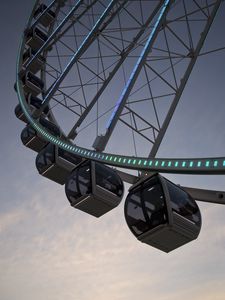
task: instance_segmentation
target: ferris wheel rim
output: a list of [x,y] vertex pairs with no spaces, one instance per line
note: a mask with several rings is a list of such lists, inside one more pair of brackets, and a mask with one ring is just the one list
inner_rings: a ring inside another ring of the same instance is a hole
[[152,172],[179,174],[225,174],[225,157],[192,158],[155,158],[137,157],[117,155],[109,153],[104,153],[77,146],[73,146],[59,138],[56,137],[51,134],[38,122],[33,118],[28,109],[22,89],[19,75],[17,75],[17,87],[19,99],[22,109],[33,128],[47,141],[56,145],[62,149],[86,159],[89,159],[110,165],[116,167],[135,170],[140,170]]
[[[196,158],[161,158],[137,157],[122,155],[118,155],[111,153],[94,151],[90,149],[74,145],[62,139],[51,134],[32,116],[28,105],[26,102],[23,90],[20,76],[20,72],[22,68],[22,58],[25,42],[25,32],[24,32],[19,50],[17,61],[17,68],[16,81],[18,97],[21,107],[30,124],[43,138],[45,140],[67,151],[83,158],[100,162],[115,167],[136,170],[140,170],[148,172],[155,172],[177,174],[203,174],[207,175],[212,174],[225,174],[225,157],[210,157],[204,158],[200,157]],[[27,29],[32,21],[32,13],[27,24]],[[33,10],[38,2],[36,0]]]

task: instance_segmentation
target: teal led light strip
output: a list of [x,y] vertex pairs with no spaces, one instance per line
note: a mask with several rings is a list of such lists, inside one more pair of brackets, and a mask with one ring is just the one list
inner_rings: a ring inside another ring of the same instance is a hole
[[135,75],[141,65],[143,58],[145,55],[148,48],[151,43],[158,26],[162,19],[164,13],[166,9],[170,2],[170,0],[166,0],[162,6],[161,10],[157,19],[152,30],[148,39],[142,51],[134,68],[129,78],[123,91],[118,100],[111,116],[109,120],[107,125],[107,129],[109,129],[112,123],[113,119],[117,112],[120,106],[120,105],[123,101],[124,95],[126,94],[129,89],[130,85],[135,77]]
[[[106,153],[101,153],[70,144],[51,134],[36,120],[32,116],[28,105],[25,100],[24,92],[22,87],[22,83],[19,77],[19,73],[22,68],[22,58],[24,51],[25,37],[22,38],[17,64],[17,91],[20,105],[27,119],[34,129],[47,141],[54,144],[67,151],[87,159],[91,159],[102,163],[122,168],[138,170],[147,170],[153,172],[185,174],[225,174],[225,157],[215,158],[194,158],[190,159],[168,158],[155,158],[135,157],[123,155],[117,155]],[[28,28],[31,23],[31,17],[28,23]]]

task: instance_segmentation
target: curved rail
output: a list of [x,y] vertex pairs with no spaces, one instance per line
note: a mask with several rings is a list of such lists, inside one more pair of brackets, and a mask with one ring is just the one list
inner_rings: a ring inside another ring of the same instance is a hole
[[[164,173],[187,174],[203,174],[207,175],[212,174],[225,174],[225,157],[194,158],[154,158],[136,157],[121,155],[117,155],[109,153],[103,153],[84,148],[74,145],[67,141],[54,136],[47,131],[44,127],[40,125],[38,121],[34,119],[27,103],[26,103],[21,80],[19,75],[22,68],[22,56],[24,51],[25,39],[25,34],[24,32],[19,51],[17,63],[17,75],[16,79],[18,98],[23,111],[26,117],[35,130],[47,141],[54,144],[67,151],[88,159],[94,160],[104,164],[111,165],[116,167],[130,169]],[[29,28],[32,21],[32,13],[27,24],[27,28]]]

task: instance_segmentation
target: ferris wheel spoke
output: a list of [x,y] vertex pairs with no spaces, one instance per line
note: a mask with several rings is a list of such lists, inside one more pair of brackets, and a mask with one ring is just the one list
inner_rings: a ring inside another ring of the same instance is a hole
[[[151,91],[151,87],[150,83],[154,80],[160,81],[164,83],[168,88],[166,90],[168,95],[175,96],[170,98],[171,105],[168,108],[168,119],[171,119],[175,110],[175,103],[178,103],[184,89],[185,85],[189,77],[195,63],[212,22],[215,15],[214,12],[216,12],[219,6],[219,2],[215,2],[213,7],[211,3],[207,6],[214,9],[211,10],[209,18],[203,20],[201,22],[204,26],[202,36],[199,32],[199,43],[195,41],[196,45],[194,50],[190,48],[193,42],[191,42],[193,38],[189,38],[189,44],[184,40],[177,34],[172,34],[177,42],[176,49],[180,49],[179,44],[183,45],[184,49],[188,50],[188,53],[184,54],[185,52],[178,55],[182,58],[179,60],[173,59],[171,54],[174,53],[178,54],[179,52],[174,49],[174,39],[169,41],[166,33],[165,32],[165,28],[167,28],[167,22],[165,27],[162,31],[164,35],[165,45],[165,49],[163,50],[167,54],[167,58],[169,62],[169,67],[164,70],[159,72],[156,68],[151,66],[148,62],[152,62],[150,54],[144,63],[144,69],[145,71],[147,66],[150,70],[156,76],[151,79],[147,76],[146,77],[147,83],[141,87],[148,86],[149,90],[149,100],[152,99],[152,103],[155,117],[159,125],[158,113],[154,101],[155,99]],[[152,146],[151,156],[156,155],[158,142],[163,137],[165,133],[163,128]],[[187,61],[184,66],[183,74],[182,76],[176,71],[175,66],[183,61],[184,57]],[[108,141],[106,135],[98,138],[98,142],[104,150],[104,146],[101,145],[106,145]],[[191,28],[189,22],[191,21],[186,19],[188,18],[184,16],[184,21],[186,24],[186,28]],[[173,25],[172,18],[168,21],[172,27]],[[162,124],[166,123],[167,118],[165,115],[165,119]],[[168,75],[168,70],[171,74],[169,79]],[[204,10],[206,9],[205,4],[202,9]],[[189,32],[189,36],[193,34],[192,32]],[[161,51],[158,47],[154,47],[154,49],[158,49]],[[131,123],[130,123],[128,127],[132,127]],[[200,11],[195,10],[197,14]],[[133,90],[130,95],[134,94]],[[166,76],[162,76],[163,73]],[[171,84],[173,80],[174,84]],[[137,129],[135,133],[138,133]],[[211,22],[208,21],[210,18]],[[157,96],[159,100],[160,97]],[[194,30],[192,27],[192,31]],[[121,113],[123,109],[121,109]],[[97,143],[97,147],[99,146]]]
[[[43,111],[60,85],[73,66],[81,56],[87,49],[91,44],[96,34],[101,31],[105,27],[112,21],[115,14],[124,6],[127,1],[120,2],[115,0],[112,0],[107,7],[95,25],[85,39],[66,67],[63,72],[55,82],[47,93],[43,101],[43,103],[40,111]],[[112,9],[117,5],[117,9],[113,12],[112,13]],[[107,18],[108,16],[108,20],[106,20]]]
[[[137,45],[137,43],[143,34],[144,34],[145,30],[151,23],[161,6],[160,0],[158,4],[155,8],[154,8],[151,14],[147,19],[144,24],[143,24],[131,43],[128,45],[126,49],[122,50],[122,53],[120,53],[120,58],[116,63],[114,67],[110,72],[100,88],[88,106],[81,116],[80,119],[77,120],[75,124],[72,128],[68,135],[68,138],[73,139],[76,137],[77,133],[76,134],[77,129],[82,123],[85,119],[96,103],[114,76],[117,72],[128,56]],[[103,57],[102,55],[101,58]]]
[[[70,48],[69,46],[62,42],[61,38],[65,36],[66,36],[66,34],[76,23],[80,23],[80,20],[88,11],[90,9],[98,2],[98,0],[94,0],[89,4],[87,4],[85,9],[77,15],[75,16],[77,17],[72,16],[71,18],[71,22],[68,24],[64,24],[67,25],[67,26],[58,33],[50,43],[49,45],[50,49],[54,44],[56,44],[57,42],[65,44],[63,45],[72,51],[71,52],[74,54],[74,49]],[[80,36],[84,38],[87,36],[85,35]],[[72,55],[71,56],[72,58]]]
[[[25,146],[37,152],[36,165],[39,174],[59,184],[65,184],[66,196],[73,207],[94,216],[99,217],[118,206],[124,196],[124,182],[131,184],[125,203],[124,212],[128,227],[139,240],[166,252],[169,252],[197,238],[201,228],[201,214],[195,200],[207,202],[225,204],[225,192],[191,188],[174,184],[158,173],[201,175],[225,175],[225,157],[183,158],[155,158],[159,147],[170,123],[198,57],[204,56],[224,50],[224,43],[218,45],[214,35],[210,39],[215,49],[203,48],[206,37],[223,0],[160,0],[156,1],[136,0],[56,0],[36,0],[22,39],[17,64],[17,80],[15,89],[20,100],[15,110],[16,117],[27,124],[21,134],[21,140]],[[216,75],[222,77],[221,69],[209,62],[210,71],[206,77],[198,72],[194,82],[201,87],[201,80],[208,80],[209,73],[215,68]],[[197,114],[201,104],[198,98],[188,104]],[[210,123],[208,133],[213,134],[212,129],[217,130],[218,126]],[[220,83],[217,77],[211,83]],[[221,25],[219,17],[217,25]],[[205,64],[201,70],[205,72]]]
[[159,28],[161,27],[164,20],[169,10],[169,6],[172,1],[166,0],[162,6],[157,20],[151,32],[142,52],[135,66],[125,87],[119,99],[112,115],[108,123],[107,128],[105,135],[99,136],[95,139],[94,146],[98,151],[103,151],[105,148],[116,125],[118,121],[120,115],[125,105],[131,91],[140,72],[142,68],[148,54],[151,48],[158,33]]
[[29,68],[29,67],[36,58],[49,46],[50,42],[54,39],[57,34],[67,22],[71,17],[83,3],[84,2],[83,0],[79,0],[76,5],[72,8],[70,12],[64,19],[51,34],[48,38],[47,40],[40,48],[30,60],[25,66],[25,68]]
[[[147,1],[143,0],[125,1],[78,0],[56,1],[36,1],[23,38],[18,68],[17,87],[21,106],[29,123],[45,140],[86,159],[95,159],[115,166],[136,170],[157,170],[168,168],[171,173],[180,166],[179,173],[186,173],[186,167],[198,169],[200,173],[205,171],[197,168],[221,167],[218,172],[224,172],[225,158],[203,161],[199,159],[193,160],[156,160],[146,156],[154,157],[162,140],[194,66],[198,57],[224,50],[224,47],[201,52],[204,41],[222,0],[213,0]],[[111,148],[118,132],[124,136],[124,142],[120,146],[133,153],[131,137],[133,137],[135,156],[100,153],[105,147]],[[49,134],[39,121],[40,114],[48,107],[48,114],[42,114],[48,121],[53,116],[53,123],[58,124],[62,133],[62,138]],[[29,109],[28,92],[38,96],[40,105],[37,110]],[[27,31],[36,28],[46,36],[40,43],[35,38],[25,35]],[[101,151],[97,153],[87,148],[96,136],[103,138],[91,147]],[[32,50],[31,58],[25,60],[23,56]],[[84,144],[82,148],[73,144],[71,140],[76,137],[76,145]],[[87,132],[91,140],[81,140]],[[41,58],[45,58],[42,68],[38,64]],[[50,12],[56,16],[50,21]],[[35,73],[31,75],[31,64]],[[61,113],[61,123],[57,122]],[[108,127],[104,126],[108,119]],[[102,137],[101,132],[106,130]],[[31,86],[37,84],[37,88]],[[82,123],[82,129],[78,129]]]
[[41,13],[35,20],[31,26],[30,29],[32,29],[37,25],[38,25],[42,17],[56,4],[58,4],[59,7],[60,5],[58,0],[53,0]]
[[207,19],[204,29],[201,33],[200,38],[196,46],[195,50],[193,49],[190,62],[189,63],[182,79],[179,88],[178,88],[172,103],[160,131],[152,148],[149,157],[155,157],[156,154],[164,136],[167,129],[172,118],[174,112],[181,96],[187,82],[194,66],[201,50],[209,30],[217,12],[220,6],[222,1],[218,0],[219,1],[216,1],[210,15]]

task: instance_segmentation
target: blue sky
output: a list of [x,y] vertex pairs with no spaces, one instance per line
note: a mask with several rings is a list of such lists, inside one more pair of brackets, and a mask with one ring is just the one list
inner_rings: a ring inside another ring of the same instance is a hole
[[[94,218],[70,207],[62,187],[38,175],[35,166],[35,154],[23,147],[20,141],[20,133],[24,125],[14,117],[14,108],[17,103],[17,98],[13,88],[15,80],[16,57],[21,34],[32,6],[32,1],[25,0],[17,2],[10,0],[1,4],[1,83],[1,171],[0,226],[0,298],[4,300],[43,300],[77,299],[82,300],[133,300],[139,299],[176,300],[185,299],[223,300],[225,296],[225,224],[224,219],[225,207],[217,205],[200,203],[203,221],[202,230],[197,240],[168,254],[163,253],[144,244],[138,243],[127,228],[123,215],[123,202],[118,208],[99,219]],[[202,57],[196,67],[184,93],[159,152],[159,156],[197,156],[224,155],[225,141],[224,123],[225,107],[224,103],[225,53],[223,52],[208,60]],[[225,190],[224,176],[181,176],[169,175],[174,182],[189,186]],[[211,31],[211,41],[225,45],[225,39],[222,33],[225,27],[224,10],[218,15],[217,27]]]

